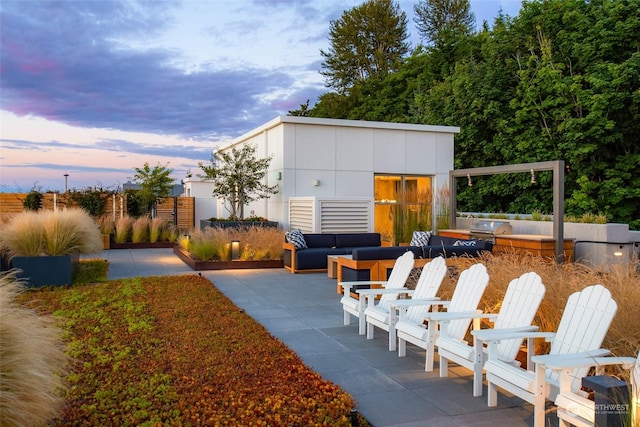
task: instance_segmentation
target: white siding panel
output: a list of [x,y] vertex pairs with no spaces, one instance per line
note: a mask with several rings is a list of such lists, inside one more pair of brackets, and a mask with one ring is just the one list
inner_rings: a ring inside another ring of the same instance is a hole
[[296,135],[296,168],[301,169],[314,169],[335,170],[335,156],[336,150],[335,127],[331,126],[310,126],[296,125],[295,133]]
[[406,162],[405,133],[404,131],[388,130],[377,130],[374,134],[374,170],[378,173],[402,173],[405,169]]
[[410,174],[431,175],[437,170],[438,154],[440,147],[435,133],[414,132],[406,132],[406,173]]
[[338,171],[336,174],[336,186],[335,195],[338,197],[370,197],[373,193],[374,178],[372,171],[362,172]]
[[373,139],[374,129],[369,129],[347,128],[336,127],[336,169],[347,171],[373,171]]

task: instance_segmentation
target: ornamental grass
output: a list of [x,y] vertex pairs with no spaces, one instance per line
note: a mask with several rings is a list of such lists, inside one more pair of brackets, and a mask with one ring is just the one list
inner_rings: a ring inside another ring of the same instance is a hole
[[141,243],[149,241],[149,226],[150,218],[146,216],[142,216],[135,219],[132,224],[131,229],[131,239],[132,243]]
[[133,218],[127,215],[124,215],[117,219],[115,226],[115,234],[114,239],[116,243],[125,243],[130,239],[132,227],[134,220]]
[[66,368],[68,359],[64,352],[64,346],[61,338],[62,330],[57,327],[50,316],[44,316],[16,301],[24,287],[10,275],[5,274],[0,277],[0,426],[33,426],[46,425],[47,421],[58,414],[64,402],[64,386],[62,378]]
[[[539,273],[546,288],[546,292],[533,323],[539,326],[541,331],[556,331],[568,298],[573,293],[581,290],[590,285],[601,284],[609,290],[619,307],[602,345],[618,356],[636,356],[640,348],[640,329],[637,325],[640,319],[640,264],[637,259],[625,264],[611,264],[606,268],[592,268],[579,263],[568,262],[563,264],[558,264],[549,259],[533,255],[514,252],[505,253],[487,253],[481,258],[460,258],[458,267],[449,271],[456,272],[446,277],[441,288],[441,295],[445,300],[452,295],[460,271],[479,261],[485,264],[489,273],[490,281],[478,308],[486,312],[497,312],[510,281],[529,271]],[[548,351],[547,343],[542,340],[536,340],[536,353],[543,353]]]
[[66,329],[67,352],[73,359],[66,381],[69,385],[64,408],[50,424],[55,426],[84,425],[206,425],[306,426],[311,425],[350,426],[349,411],[355,405],[352,397],[334,384],[323,379],[304,364],[299,357],[236,306],[204,278],[196,275],[141,278],[111,281],[102,284],[29,292],[24,303],[38,302],[46,311],[59,317]]
[[81,209],[67,209],[56,211],[25,211],[14,216],[8,223],[3,226],[0,238],[3,250],[7,251],[10,256],[39,256],[48,255],[53,256],[75,254],[88,254],[99,253],[102,249],[102,241],[97,225],[91,216]]
[[230,245],[232,241],[240,242],[239,260],[275,260],[282,259],[283,252],[282,245],[284,238],[284,231],[276,228],[260,227],[253,226],[244,228],[231,228],[207,227],[203,230],[199,229],[193,230],[186,245],[190,253],[197,258],[204,261],[210,260],[227,261],[231,259],[231,250]]

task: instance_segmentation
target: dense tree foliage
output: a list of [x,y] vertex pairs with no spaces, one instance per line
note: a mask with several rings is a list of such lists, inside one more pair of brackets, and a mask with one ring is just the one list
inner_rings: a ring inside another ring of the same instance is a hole
[[[417,48],[396,71],[384,76],[368,77],[351,93],[325,93],[308,113],[315,116],[459,126],[461,130],[455,141],[455,168],[466,168],[564,159],[566,165],[565,188],[567,214],[578,216],[588,213],[604,213],[610,221],[628,223],[635,229],[640,229],[640,52],[640,0],[534,0],[525,2],[517,17],[498,16],[491,28],[486,24],[478,33],[448,32],[445,42]],[[458,187],[458,206],[460,210],[529,213],[536,210],[548,213],[552,211],[551,173],[539,173],[533,185],[528,174],[481,177],[470,188],[462,181]],[[418,6],[458,3],[451,1],[422,0]]]
[[170,195],[174,183],[174,179],[170,177],[173,170],[166,165],[163,166],[159,164],[151,168],[148,163],[145,163],[142,168],[135,168],[136,173],[133,178],[134,182],[140,185],[140,190],[137,191],[137,198],[143,214],[150,213],[152,217],[155,217],[155,208],[157,204]]
[[340,18],[330,23],[330,47],[328,51],[321,50],[321,54],[324,58],[321,74],[325,76],[327,85],[341,93],[345,93],[356,84],[370,78],[381,78],[396,70],[400,66],[402,58],[409,51],[406,14],[401,11],[398,4],[390,0],[367,0],[361,5],[344,12]]
[[468,36],[472,34],[475,22],[475,17],[471,10],[470,5],[468,0],[421,0],[413,6],[416,15],[414,19],[417,29],[421,36],[428,42],[435,45],[446,43],[447,39],[458,36]]

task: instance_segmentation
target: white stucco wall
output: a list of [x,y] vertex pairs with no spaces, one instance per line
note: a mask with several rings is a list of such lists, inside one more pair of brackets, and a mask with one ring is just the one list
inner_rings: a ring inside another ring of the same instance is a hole
[[198,228],[200,220],[218,216],[217,201],[212,194],[213,186],[211,182],[206,180],[202,180],[195,178],[185,178],[183,181],[183,195],[189,197],[194,197],[195,209],[195,224]]
[[[285,229],[288,225],[288,198],[296,196],[340,197],[373,197],[374,173],[432,175],[434,191],[448,183],[448,172],[453,168],[454,152],[454,135],[460,131],[458,127],[422,125],[285,116],[281,116],[245,134],[219,149],[226,150],[237,144],[254,143],[257,147],[256,158],[273,156],[267,176],[267,185],[279,185],[279,193],[266,200],[256,201],[244,209],[247,217],[251,211],[280,223]],[[313,185],[316,179],[320,185]],[[282,180],[277,180],[279,172]]]

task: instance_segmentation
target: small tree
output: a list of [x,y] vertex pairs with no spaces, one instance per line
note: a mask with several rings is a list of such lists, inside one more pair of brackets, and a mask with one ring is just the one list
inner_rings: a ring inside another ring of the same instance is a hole
[[223,199],[229,204],[230,219],[244,219],[244,206],[253,201],[268,198],[279,191],[276,185],[270,187],[262,182],[267,172],[272,156],[261,159],[255,159],[256,145],[246,144],[240,148],[232,147],[230,151],[215,151],[211,160],[211,165],[205,165],[202,161],[197,164],[205,174],[198,174],[199,177],[213,180],[214,186],[213,195]]
[[164,166],[158,164],[152,170],[147,162],[142,168],[135,168],[136,173],[133,178],[134,182],[140,185],[141,188],[138,193],[142,207],[145,213],[150,212],[154,218],[155,208],[158,202],[170,195],[175,180],[169,176],[174,171],[168,167],[168,163]]

